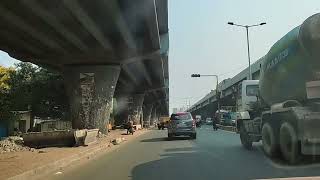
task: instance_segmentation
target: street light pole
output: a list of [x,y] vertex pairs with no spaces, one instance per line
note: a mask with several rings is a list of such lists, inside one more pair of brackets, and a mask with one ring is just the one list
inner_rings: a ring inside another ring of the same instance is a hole
[[247,40],[247,48],[248,54],[249,68],[249,80],[253,79],[252,78],[251,67],[250,52],[249,39],[249,34],[248,29],[249,31],[249,26],[246,26],[246,30]]
[[249,69],[249,77],[248,77],[250,81],[252,79],[251,66],[250,53],[249,38],[249,28],[252,27],[257,26],[261,26],[267,24],[264,22],[259,24],[251,25],[242,25],[236,24],[232,22],[228,22],[229,25],[232,25],[246,28],[247,44],[248,57]]
[[220,94],[218,88],[219,78],[218,80],[218,75],[204,75],[196,74],[192,74],[191,77],[195,77],[208,76],[214,76],[216,79],[216,92],[217,106],[219,118],[220,121]]

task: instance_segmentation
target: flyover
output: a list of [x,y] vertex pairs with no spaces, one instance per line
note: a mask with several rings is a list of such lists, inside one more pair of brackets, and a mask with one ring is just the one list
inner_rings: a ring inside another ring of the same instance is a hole
[[138,124],[143,122],[142,118],[144,113],[144,121],[149,122],[162,114],[168,114],[168,77],[168,51],[169,47],[168,24],[168,0],[98,0],[94,1],[82,0],[64,0],[60,1],[42,0],[22,0],[18,1],[2,0],[0,4],[0,49],[6,52],[12,57],[22,61],[29,62],[45,67],[57,70],[63,74],[70,104],[70,111],[73,128],[98,128],[105,133],[112,106],[112,99],[126,99],[126,111],[119,111],[119,117],[130,117]]
[[[218,84],[218,88],[220,92],[220,106],[235,106],[236,102],[236,90],[240,82],[249,78],[249,68],[246,68],[232,78],[225,79]],[[217,101],[216,91],[212,90],[211,92],[206,95],[189,108],[187,111],[191,112],[193,116],[197,115],[201,115],[203,117],[201,118],[213,117],[218,108]],[[251,76],[253,80],[258,79],[259,79],[260,75],[260,71],[264,58],[264,57],[260,58],[256,62],[251,65],[252,76]]]

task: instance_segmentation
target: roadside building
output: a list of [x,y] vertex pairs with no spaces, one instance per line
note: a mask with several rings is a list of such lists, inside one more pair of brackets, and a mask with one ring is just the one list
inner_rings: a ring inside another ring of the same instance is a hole
[[22,133],[26,133],[31,127],[31,111],[11,111],[12,115],[10,120],[12,125],[13,125],[9,130],[9,134],[11,134],[15,131],[21,132]]
[[61,130],[65,130],[72,129],[72,125],[71,121],[63,121],[59,119],[49,119],[51,118],[45,119],[35,118],[34,121],[33,127],[33,131],[42,132],[50,131]]
[[15,135],[19,133],[26,133],[31,127],[31,111],[11,111],[9,117],[2,119],[0,119],[0,137],[6,137],[11,135]]

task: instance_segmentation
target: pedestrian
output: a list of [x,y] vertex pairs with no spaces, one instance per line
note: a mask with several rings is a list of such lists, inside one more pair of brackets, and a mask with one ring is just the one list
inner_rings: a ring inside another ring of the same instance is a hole
[[217,123],[217,118],[218,120],[217,115],[215,118],[214,116],[212,123],[213,123],[213,127],[214,131],[217,131],[218,130]]
[[127,126],[127,134],[129,134],[129,131],[132,135],[133,133],[133,121],[131,120],[129,120]]

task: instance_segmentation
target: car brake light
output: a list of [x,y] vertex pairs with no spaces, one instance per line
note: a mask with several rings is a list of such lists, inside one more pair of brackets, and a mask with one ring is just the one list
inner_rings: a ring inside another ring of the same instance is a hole
[[195,127],[196,126],[195,121],[193,118],[193,122],[192,126]]

